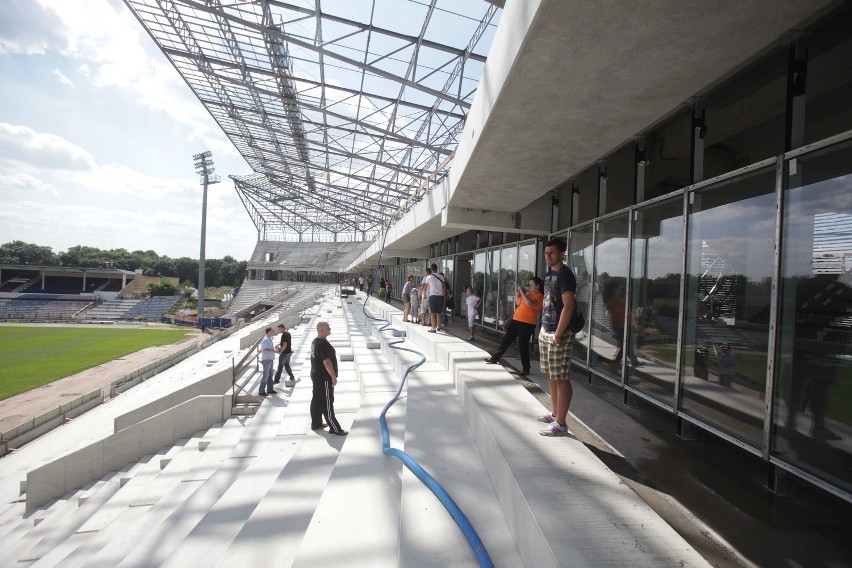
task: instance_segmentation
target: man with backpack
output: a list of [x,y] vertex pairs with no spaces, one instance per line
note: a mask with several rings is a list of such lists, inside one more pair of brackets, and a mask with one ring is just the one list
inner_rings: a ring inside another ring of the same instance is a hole
[[430,333],[435,333],[442,329],[442,316],[445,310],[446,294],[446,279],[438,273],[438,268],[436,263],[432,263],[430,271],[427,271],[427,276],[423,279],[428,291],[429,312],[431,321]]

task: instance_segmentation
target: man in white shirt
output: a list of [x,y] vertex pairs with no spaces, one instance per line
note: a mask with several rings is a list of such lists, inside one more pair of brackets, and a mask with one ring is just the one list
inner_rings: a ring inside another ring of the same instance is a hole
[[424,282],[427,286],[427,292],[429,300],[429,310],[431,321],[431,327],[429,331],[431,333],[441,330],[441,317],[445,308],[445,299],[444,285],[445,281],[438,273],[438,269],[437,264],[433,263],[430,272],[424,280]]
[[276,334],[271,326],[265,329],[265,336],[262,341],[260,346],[261,350],[261,355],[262,375],[259,390],[259,395],[263,397],[277,392],[273,389],[273,366],[276,353],[272,337]]

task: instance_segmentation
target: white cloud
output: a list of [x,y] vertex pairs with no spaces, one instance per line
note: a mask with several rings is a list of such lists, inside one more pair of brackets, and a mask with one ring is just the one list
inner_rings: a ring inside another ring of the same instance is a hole
[[[59,251],[80,244],[104,248],[151,249],[166,255],[197,257],[200,229],[201,187],[195,177],[163,177],[140,172],[121,164],[100,164],[87,150],[53,134],[37,132],[27,127],[0,123],[0,198],[0,242],[16,240],[48,245]],[[208,193],[208,253],[212,258],[229,254],[237,258],[247,258],[257,236],[231,188],[226,185],[213,185]]]
[[56,15],[37,2],[30,0],[4,0],[2,12],[0,19],[0,54],[23,54],[27,55],[42,54],[51,48],[61,50],[67,48],[66,39],[62,31],[62,23]]
[[73,82],[59,69],[53,69],[52,71],[55,76],[59,79],[60,83],[70,86],[74,86]]
[[75,0],[40,0],[52,19],[59,22],[57,26],[65,35],[61,37],[45,38],[43,44],[46,50],[52,50],[74,60],[78,71],[89,78],[95,86],[106,89],[114,88],[124,92],[139,104],[163,114],[175,122],[189,126],[191,130],[189,140],[221,154],[240,155],[165,58],[156,54],[156,48],[132,14],[123,7],[116,11],[107,1]]
[[39,133],[25,126],[0,123],[0,165],[14,163],[37,170],[45,169],[52,170],[86,171],[94,167],[94,157],[87,151],[59,136],[49,133]]
[[56,196],[59,195],[54,186],[35,177],[26,173],[16,173],[8,176],[0,175],[0,190],[7,194],[45,195]]

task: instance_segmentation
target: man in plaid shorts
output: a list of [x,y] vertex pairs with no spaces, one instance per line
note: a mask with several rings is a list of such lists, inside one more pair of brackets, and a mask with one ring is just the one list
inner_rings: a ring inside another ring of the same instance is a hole
[[562,239],[555,238],[546,242],[544,252],[548,270],[544,279],[544,297],[539,344],[541,371],[548,378],[552,407],[552,412],[541,416],[536,419],[548,425],[539,432],[544,436],[564,436],[568,434],[566,419],[573,393],[572,386],[569,377],[571,352],[573,344],[574,335],[568,328],[575,306],[576,279],[572,271],[563,264],[563,257],[567,247]]

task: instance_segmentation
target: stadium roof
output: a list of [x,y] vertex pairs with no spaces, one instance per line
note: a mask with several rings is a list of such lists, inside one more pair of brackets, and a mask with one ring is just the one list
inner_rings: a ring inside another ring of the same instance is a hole
[[262,237],[307,240],[367,240],[419,201],[447,172],[472,102],[504,0],[368,0],[124,0],[247,161],[254,173],[244,176],[231,176],[241,199]]

